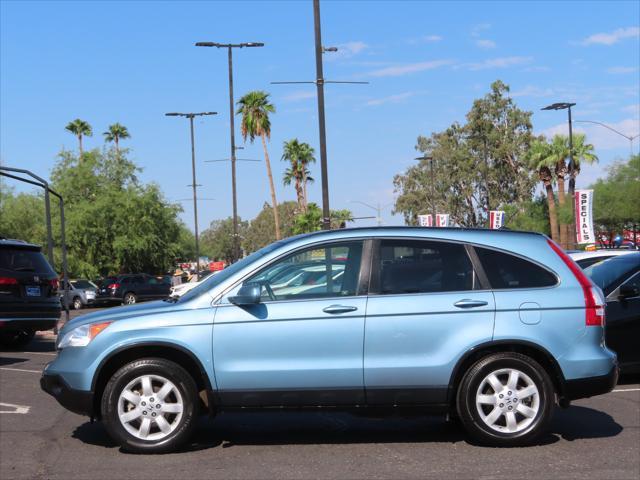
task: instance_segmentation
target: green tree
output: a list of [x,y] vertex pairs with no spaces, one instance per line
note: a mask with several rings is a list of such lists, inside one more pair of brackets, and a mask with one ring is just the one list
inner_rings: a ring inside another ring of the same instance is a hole
[[[215,220],[211,222],[210,226],[201,233],[200,238],[201,251],[214,260],[224,261],[229,264],[234,261],[233,224],[233,218],[230,217],[223,220]],[[244,237],[249,223],[238,218],[238,233],[241,239]]]
[[126,126],[122,125],[119,123],[114,123],[108,127],[108,131],[102,132],[106,142],[113,142],[116,150],[116,154],[119,156],[120,151],[119,146],[119,140],[126,139],[130,138],[130,134]]
[[548,211],[548,217],[552,239],[559,242],[560,237],[558,221],[555,203],[555,197],[553,189],[553,185],[554,179],[551,168],[555,165],[552,156],[552,147],[545,139],[539,139],[532,142],[528,153],[529,167],[538,173],[539,179],[542,183],[545,191]]
[[[295,218],[293,226],[293,234],[299,234],[308,233],[321,230],[322,228],[322,210],[316,203],[310,203],[306,213],[299,214]],[[341,210],[331,210],[330,214],[331,220],[331,228],[334,229],[344,228],[348,222],[352,222],[354,221],[352,212],[346,208]]]
[[[243,248],[247,254],[255,251],[275,241],[274,217],[271,206],[266,202],[262,209],[254,219],[250,221],[242,243]],[[282,237],[285,238],[294,234],[293,229],[294,219],[297,213],[297,203],[292,201],[286,201],[278,204],[279,216],[281,227]]]
[[315,181],[310,175],[309,165],[315,162],[314,150],[308,143],[300,142],[295,138],[284,142],[282,160],[290,163],[290,165],[286,170],[283,177],[283,181],[284,185],[290,185],[294,183],[298,203],[300,212],[305,213],[307,208],[308,201],[307,192],[307,183]]
[[589,187],[594,190],[594,201],[593,210],[595,227],[601,232],[606,233],[610,239],[614,237],[616,233],[620,233],[625,230],[637,231],[640,224],[640,182],[640,155],[634,155],[626,162],[616,162],[607,168],[607,178],[599,179]]
[[269,93],[262,91],[253,91],[244,95],[237,103],[239,106],[237,113],[242,115],[241,126],[241,132],[245,141],[249,138],[252,144],[257,136],[261,137],[265,158],[265,162],[270,189],[273,209],[275,234],[276,239],[280,239],[281,235],[278,206],[272,172],[266,142],[270,138],[271,130],[271,124],[269,116],[271,113],[275,113],[275,106],[269,100]]
[[402,213],[407,224],[416,225],[418,214],[437,212],[449,213],[454,224],[467,227],[479,227],[487,225],[489,210],[518,204],[530,199],[535,182],[527,165],[527,154],[532,138],[531,113],[519,109],[508,95],[509,88],[498,80],[491,85],[491,91],[481,99],[475,101],[467,117],[467,124],[455,123],[442,132],[434,132],[429,137],[419,136],[416,149],[427,157],[394,178],[394,188],[397,195],[394,211]]
[[549,210],[549,203],[543,194],[534,199],[523,202],[517,205],[509,205],[505,207],[506,222],[511,229],[516,230],[529,231],[542,233],[550,235]]
[[79,144],[79,158],[82,159],[83,157],[83,137],[91,137],[93,133],[91,125],[87,122],[83,120],[79,119],[75,119],[66,125],[65,129],[77,137]]

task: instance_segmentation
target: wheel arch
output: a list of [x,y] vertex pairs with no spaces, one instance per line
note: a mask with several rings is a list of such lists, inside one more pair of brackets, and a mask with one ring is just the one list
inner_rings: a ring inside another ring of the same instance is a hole
[[506,339],[483,343],[471,348],[459,359],[454,368],[449,381],[447,403],[454,408],[458,389],[464,375],[472,365],[482,358],[495,353],[508,352],[516,352],[530,357],[537,361],[548,373],[553,384],[555,391],[562,402],[565,395],[565,378],[559,365],[551,353],[543,347],[534,343],[522,340],[506,340]]
[[[211,414],[214,413],[213,391],[211,381],[204,367],[195,354],[183,346],[169,342],[152,341],[154,342],[145,342],[122,346],[109,353],[99,364],[93,377],[91,388],[93,394],[93,411],[97,418],[101,418],[101,400],[107,382],[116,371],[125,364],[138,359],[151,357],[164,359],[172,361],[184,368],[193,378],[196,383],[199,397]],[[206,402],[200,394],[204,390],[206,397]]]

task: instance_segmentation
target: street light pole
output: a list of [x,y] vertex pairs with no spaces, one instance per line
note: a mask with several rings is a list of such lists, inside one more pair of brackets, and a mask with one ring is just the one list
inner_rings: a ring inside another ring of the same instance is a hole
[[172,112],[164,114],[167,116],[179,116],[189,118],[190,128],[191,154],[192,166],[192,182],[193,196],[194,218],[195,244],[196,270],[196,276],[199,280],[199,236],[198,223],[197,200],[196,166],[195,159],[194,123],[194,116],[201,116],[214,115],[218,113],[216,112],[183,113]]
[[236,151],[235,140],[234,109],[233,78],[233,65],[232,48],[257,47],[263,47],[265,43],[257,42],[248,42],[236,44],[225,44],[213,42],[197,42],[194,46],[203,47],[227,48],[228,52],[228,73],[229,95],[230,117],[230,143],[231,155],[232,197],[233,233],[233,262],[237,261],[240,255],[238,227],[237,202],[236,171]]
[[323,52],[321,37],[320,9],[319,0],[313,0],[315,44],[316,78],[318,109],[320,158],[321,170],[322,203],[323,213],[323,229],[328,230],[331,228],[330,223],[330,211],[328,185],[328,173],[326,143],[325,110],[324,99],[324,82],[322,56]]
[[596,121],[586,120],[575,120],[574,123],[586,123],[595,124],[604,127],[625,138],[630,141],[630,154],[633,155],[633,142],[636,138],[640,137],[640,134],[632,136],[627,135],[604,123]]
[[[569,173],[569,187],[568,194],[572,212],[574,208],[575,178],[574,173],[575,167],[574,163],[573,150],[572,125],[572,120],[571,107],[575,106],[577,103],[559,102],[558,103],[554,103],[543,108],[540,110],[559,110],[568,109],[569,139],[569,165],[568,169]],[[566,248],[575,246],[576,231],[575,224],[575,212],[573,212],[570,227],[571,228],[570,235],[571,240],[570,244],[562,247]]]
[[[382,209],[392,204],[387,204],[382,206],[379,202],[375,206],[362,201],[353,200],[351,202],[353,203],[357,203],[363,205],[376,211],[376,217],[377,225],[381,227],[383,223],[381,215]],[[370,217],[355,217],[364,219],[367,218],[372,218]]]

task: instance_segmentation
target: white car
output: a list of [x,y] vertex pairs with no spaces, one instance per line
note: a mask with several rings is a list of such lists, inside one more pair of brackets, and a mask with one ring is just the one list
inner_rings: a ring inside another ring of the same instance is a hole
[[635,250],[621,249],[599,249],[601,250],[589,251],[585,251],[569,253],[569,255],[582,269],[606,259],[621,255],[631,254],[636,252]]
[[171,287],[169,295],[171,297],[179,297],[185,294],[185,293],[199,285],[203,280],[214,274],[219,272],[211,272],[209,273],[201,274],[199,281],[193,281],[181,284]]

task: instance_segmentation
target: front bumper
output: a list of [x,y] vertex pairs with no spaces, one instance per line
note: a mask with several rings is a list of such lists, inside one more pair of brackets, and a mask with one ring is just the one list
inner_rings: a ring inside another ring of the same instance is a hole
[[566,400],[573,400],[590,397],[607,393],[614,389],[618,381],[619,371],[618,365],[614,365],[607,375],[568,380],[565,381],[565,389],[564,396]]
[[40,380],[42,390],[51,395],[65,408],[70,411],[78,414],[93,417],[94,413],[93,402],[94,393],[90,391],[84,391],[72,389],[68,385],[60,375],[53,375],[43,374]]
[[0,331],[4,330],[15,331],[27,330],[40,331],[51,330],[55,328],[59,317],[57,318],[51,318],[47,319],[39,318],[33,318],[11,319],[0,318]]

